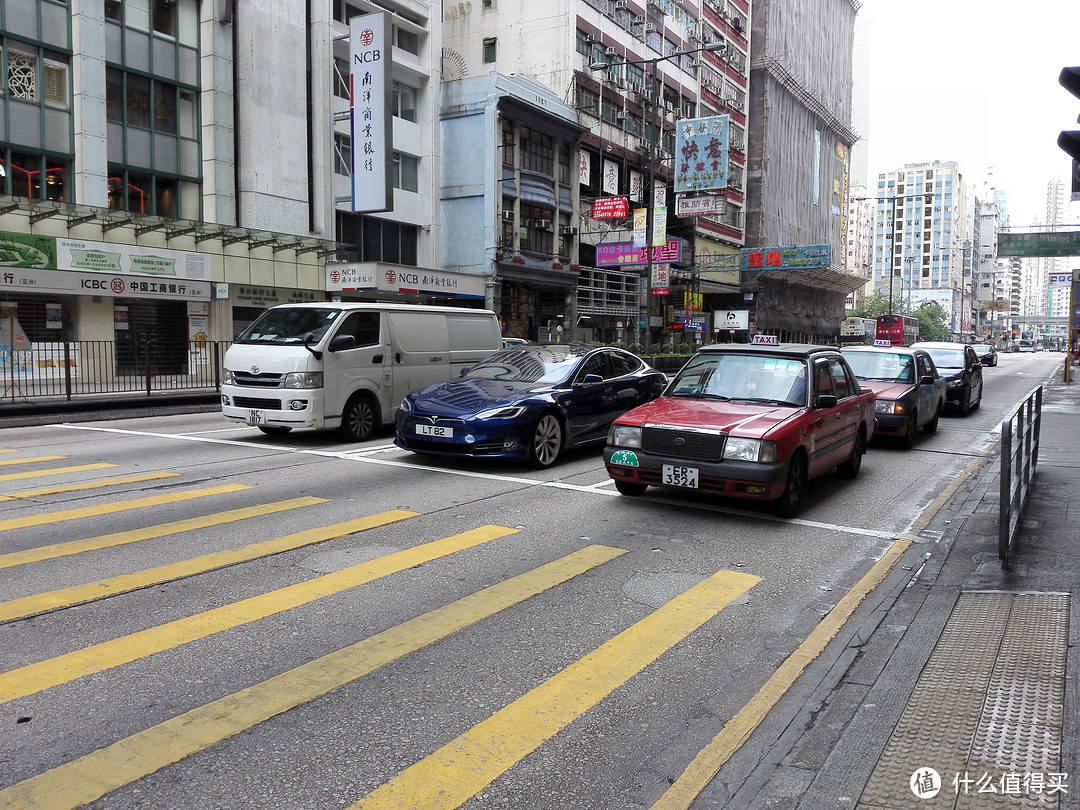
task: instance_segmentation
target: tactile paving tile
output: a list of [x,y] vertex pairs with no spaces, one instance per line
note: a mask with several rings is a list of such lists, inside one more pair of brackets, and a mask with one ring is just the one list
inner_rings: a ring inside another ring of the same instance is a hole
[[[940,638],[857,805],[864,810],[935,810],[941,808],[980,810],[995,808],[1054,810],[1063,794],[1054,789],[1055,781],[1068,788],[1068,774],[1059,777],[1069,600],[1068,594],[1043,593],[965,592],[960,595]],[[912,788],[912,775],[932,768],[940,777],[940,790],[936,796],[917,796]]]

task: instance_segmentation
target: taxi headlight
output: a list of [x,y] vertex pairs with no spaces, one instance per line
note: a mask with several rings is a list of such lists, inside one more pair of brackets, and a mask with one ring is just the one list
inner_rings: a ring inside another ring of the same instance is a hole
[[724,446],[723,459],[728,460],[734,460],[767,463],[776,461],[776,447],[774,442],[765,440],[732,437],[728,437]]
[[877,400],[875,404],[875,412],[883,414],[902,414],[906,411],[902,403],[894,401],[887,401]]
[[609,430],[608,441],[609,445],[617,447],[635,448],[640,449],[642,445],[642,431],[640,427],[617,425],[613,424]]

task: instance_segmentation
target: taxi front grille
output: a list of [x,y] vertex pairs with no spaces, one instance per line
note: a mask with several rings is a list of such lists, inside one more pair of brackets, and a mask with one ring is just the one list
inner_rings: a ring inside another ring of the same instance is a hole
[[642,433],[642,449],[646,452],[673,458],[718,462],[722,460],[724,445],[726,434],[720,433],[710,433],[672,428],[644,427]]

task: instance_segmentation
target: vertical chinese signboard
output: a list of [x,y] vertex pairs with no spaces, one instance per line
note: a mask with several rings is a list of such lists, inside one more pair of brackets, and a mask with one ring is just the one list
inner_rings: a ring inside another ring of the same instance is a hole
[[392,209],[391,160],[392,137],[390,107],[391,73],[391,54],[389,44],[390,24],[384,12],[354,16],[350,21],[351,63],[350,76],[352,160],[352,210],[356,212],[386,211]]
[[705,118],[679,120],[676,129],[676,145],[674,190],[676,194],[726,188],[728,184],[728,165],[730,142],[730,115],[719,115]]

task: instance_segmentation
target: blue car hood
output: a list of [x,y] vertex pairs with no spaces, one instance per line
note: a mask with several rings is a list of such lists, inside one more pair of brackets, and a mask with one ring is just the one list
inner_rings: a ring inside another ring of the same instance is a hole
[[449,417],[467,417],[481,411],[496,407],[515,404],[535,394],[551,390],[551,386],[528,383],[491,380],[453,380],[431,386],[415,393],[412,409],[420,412]]

